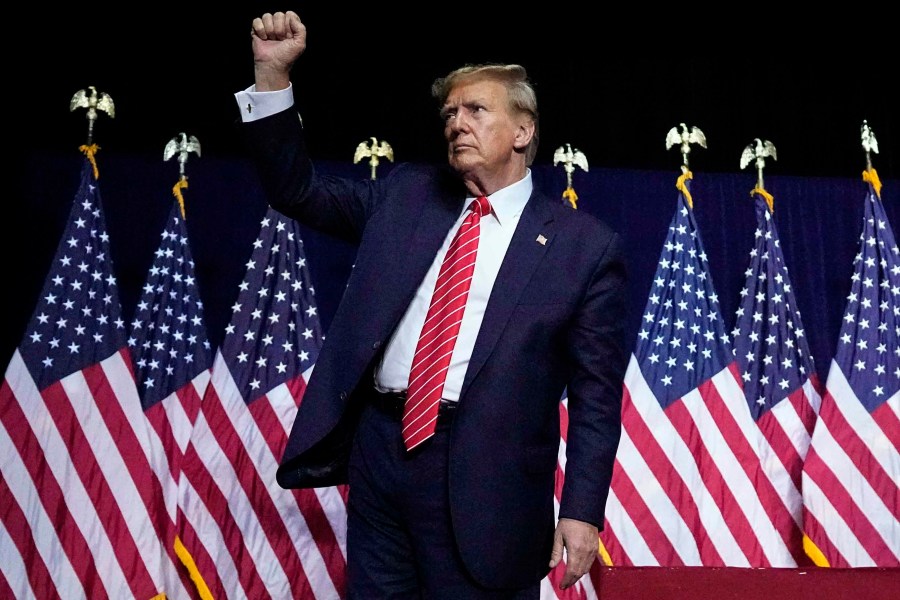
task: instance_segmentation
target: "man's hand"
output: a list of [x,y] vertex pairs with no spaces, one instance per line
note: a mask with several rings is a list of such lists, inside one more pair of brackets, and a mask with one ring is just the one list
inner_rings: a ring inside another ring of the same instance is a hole
[[306,27],[294,11],[266,13],[252,21],[252,29],[251,34],[254,59],[256,91],[272,91],[287,88],[290,82],[290,70],[297,58],[306,50]]
[[560,589],[565,589],[575,584],[589,569],[598,556],[599,546],[598,528],[589,523],[572,519],[560,518],[556,528],[549,566],[554,569],[562,560],[564,547],[566,555],[566,571],[560,583]]

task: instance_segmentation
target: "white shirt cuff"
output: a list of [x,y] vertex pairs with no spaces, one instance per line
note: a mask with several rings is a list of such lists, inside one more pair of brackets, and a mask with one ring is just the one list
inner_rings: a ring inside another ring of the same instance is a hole
[[294,103],[292,88],[292,83],[288,87],[282,90],[263,92],[257,92],[254,85],[234,94],[238,104],[243,122],[251,122],[274,114],[290,108]]

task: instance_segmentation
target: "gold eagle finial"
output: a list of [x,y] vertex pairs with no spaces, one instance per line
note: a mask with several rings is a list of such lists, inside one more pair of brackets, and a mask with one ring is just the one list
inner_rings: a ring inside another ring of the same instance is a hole
[[94,86],[90,86],[86,89],[79,90],[75,93],[70,101],[70,111],[74,111],[77,108],[87,108],[88,129],[87,144],[90,147],[92,140],[94,123],[98,117],[98,111],[107,113],[111,118],[115,118],[115,108],[114,103],[110,95],[106,93],[98,92]]
[[566,174],[567,181],[567,185],[566,189],[563,193],[563,198],[567,200],[573,208],[577,208],[577,201],[578,197],[573,188],[572,183],[572,174],[577,166],[588,172],[589,168],[586,155],[576,148],[574,150],[568,142],[565,146],[561,146],[554,151],[553,163],[555,167],[558,164],[562,163]]
[[167,143],[164,150],[164,160],[168,161],[177,154],[178,156],[180,178],[185,178],[185,166],[190,152],[196,153],[198,157],[201,155],[201,147],[198,139],[194,136],[189,136],[183,132],[178,136],[171,139]]
[[777,160],[776,148],[772,142],[755,138],[754,142],[745,147],[742,153],[740,161],[740,168],[744,170],[754,159],[757,170],[757,189],[764,190],[763,179],[763,169],[765,165],[765,159],[770,156],[773,160]]
[[877,140],[872,130],[865,119],[861,127],[861,138],[862,146],[866,153],[866,159],[867,169],[872,169],[871,156],[871,152],[879,153]]
[[697,144],[704,148],[707,148],[705,135],[700,129],[695,126],[688,128],[685,123],[679,123],[681,130],[679,133],[679,127],[673,127],[668,133],[666,137],[666,148],[668,149],[674,146],[679,146],[683,159],[682,170],[686,174],[689,170],[689,163],[688,156],[691,150],[690,145]]
[[360,143],[357,147],[354,154],[354,165],[361,160],[368,157],[371,168],[371,179],[376,179],[376,169],[379,163],[379,157],[383,157],[393,162],[394,159],[393,150],[389,143],[385,141],[379,142],[374,136],[370,138],[371,143],[365,141]]

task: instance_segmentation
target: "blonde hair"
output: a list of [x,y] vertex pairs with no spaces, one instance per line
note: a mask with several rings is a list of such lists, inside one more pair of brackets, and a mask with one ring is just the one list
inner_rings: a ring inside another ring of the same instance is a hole
[[537,152],[539,135],[537,99],[535,90],[528,78],[525,68],[517,64],[482,63],[465,65],[434,81],[431,88],[432,96],[437,99],[439,107],[442,108],[452,90],[461,83],[483,80],[495,81],[504,85],[507,91],[510,103],[509,109],[518,114],[528,115],[534,123],[534,134],[525,151],[526,165],[531,165],[535,158]]

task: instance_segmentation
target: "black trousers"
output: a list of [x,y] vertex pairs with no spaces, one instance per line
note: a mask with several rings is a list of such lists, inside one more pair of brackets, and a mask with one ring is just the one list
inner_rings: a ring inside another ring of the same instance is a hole
[[348,600],[426,599],[431,600],[539,600],[540,581],[524,590],[487,590],[470,577],[460,557],[452,531],[449,513],[447,469],[451,410],[439,417],[435,435],[408,454],[402,442],[400,412],[382,404],[370,403],[363,411],[352,450],[349,467],[347,551],[347,586]]

